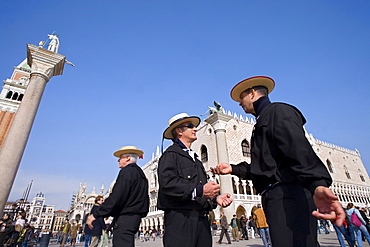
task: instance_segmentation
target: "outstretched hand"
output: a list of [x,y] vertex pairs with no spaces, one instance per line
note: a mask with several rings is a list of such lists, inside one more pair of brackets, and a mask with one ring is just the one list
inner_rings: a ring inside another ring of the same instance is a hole
[[229,206],[233,201],[233,199],[232,199],[230,194],[228,193],[224,193],[226,194],[219,195],[216,199],[217,202],[220,206],[225,207]]
[[339,228],[340,227],[345,219],[345,213],[343,209],[341,204],[338,201],[338,197],[334,195],[334,194],[329,188],[322,186],[318,186],[315,190],[314,192],[313,199],[316,206],[318,210],[312,212],[312,215],[318,218],[319,218],[327,220],[334,219],[337,217],[336,224]]
[[210,168],[210,171],[215,174],[219,174],[223,175],[228,174],[232,172],[232,168],[230,164],[224,163],[220,163],[214,168]]

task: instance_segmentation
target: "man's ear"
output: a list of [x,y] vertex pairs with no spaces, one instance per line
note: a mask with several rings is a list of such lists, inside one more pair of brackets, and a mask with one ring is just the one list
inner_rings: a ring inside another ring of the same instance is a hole
[[181,128],[176,128],[175,131],[178,137],[181,137],[182,136],[182,132]]

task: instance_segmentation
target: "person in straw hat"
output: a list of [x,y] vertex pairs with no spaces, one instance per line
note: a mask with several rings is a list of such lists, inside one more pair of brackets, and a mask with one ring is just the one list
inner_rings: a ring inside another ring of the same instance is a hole
[[164,210],[164,221],[165,231],[163,242],[165,247],[171,246],[182,247],[208,247],[212,246],[212,239],[208,217],[208,212],[217,206],[217,203],[222,206],[228,206],[232,201],[229,194],[219,195],[220,187],[216,182],[207,182],[207,176],[203,165],[194,151],[190,149],[192,143],[197,139],[196,132],[200,121],[199,117],[191,116],[185,113],[181,113],[171,118],[168,123],[169,125],[163,134],[164,138],[173,140],[173,144],[168,147],[162,155],[158,164],[158,174],[159,188],[157,205],[158,209]]
[[123,146],[119,151],[114,152],[114,156],[120,158],[118,159],[120,171],[112,191],[109,196],[99,208],[99,209],[88,217],[86,224],[92,229],[92,222],[98,218],[112,216],[114,217],[113,238],[113,246],[119,247],[124,246],[134,246],[134,234],[138,231],[141,219],[146,216],[149,210],[148,181],[142,170],[136,163],[139,158],[142,158],[143,151],[134,146]]
[[305,135],[304,125],[306,121],[301,112],[293,106],[282,103],[271,103],[268,96],[275,87],[274,79],[264,76],[257,76],[241,81],[231,89],[231,98],[238,103],[246,113],[253,114],[257,119],[252,135],[251,164],[244,162],[237,165],[233,165],[222,163],[217,165],[213,172],[220,174],[233,174],[245,179],[251,179],[256,190],[262,197],[262,203],[270,230],[273,247],[306,246],[317,246],[317,220],[314,216],[325,219],[335,218],[335,214],[339,215],[337,224],[341,225],[345,216],[344,212],[337,198],[328,187],[332,184],[332,180],[325,166],[312,148]]

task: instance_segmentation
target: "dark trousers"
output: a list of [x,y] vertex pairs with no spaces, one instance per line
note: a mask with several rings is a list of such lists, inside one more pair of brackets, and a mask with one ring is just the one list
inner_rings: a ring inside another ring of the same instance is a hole
[[222,227],[221,226],[220,238],[218,242],[220,242],[221,244],[224,235],[225,235],[228,242],[229,243],[231,243],[230,237],[226,228]]
[[263,194],[262,198],[262,202],[270,232],[273,247],[317,247],[317,219],[312,215],[312,211],[316,210],[316,207],[313,201],[311,193],[297,184],[278,184]]
[[142,216],[138,214],[134,214],[130,215],[121,215],[115,218],[115,223],[113,229],[113,247],[130,247],[135,246],[134,243],[135,243],[134,236],[138,231]]
[[212,247],[212,239],[209,220],[208,221],[208,216],[197,211],[175,210],[166,210],[164,216],[164,221],[165,231],[163,239],[163,243],[164,247]]

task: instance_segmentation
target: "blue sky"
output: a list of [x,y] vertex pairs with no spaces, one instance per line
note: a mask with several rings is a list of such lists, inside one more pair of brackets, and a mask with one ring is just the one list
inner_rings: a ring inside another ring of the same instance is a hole
[[10,77],[14,67],[26,57],[26,43],[37,44],[54,31],[59,34],[60,42],[59,52],[77,67],[65,66],[63,75],[54,77],[47,84],[10,198],[18,199],[32,179],[34,180],[30,197],[41,191],[45,194],[48,204],[55,204],[57,209],[68,209],[72,194],[78,190],[80,182],[87,182],[87,192],[99,188],[104,182],[106,189],[118,173],[117,162],[112,153],[124,145],[135,145],[145,151],[144,158],[138,164],[143,165],[150,160],[152,154],[161,143],[162,132],[167,126],[168,119],[179,112],[186,112],[192,115],[204,114],[215,99],[227,110],[243,114],[238,105],[230,99],[229,93],[234,84],[250,76],[265,75],[272,77],[276,82],[276,88],[270,96],[272,101],[286,102],[297,106],[307,119],[306,130],[318,139],[360,152],[365,166],[370,172],[369,84],[370,76],[370,1],[260,1],[238,0],[230,1],[210,0],[166,1],[152,0],[130,1],[18,1],[16,5],[10,1],[3,1],[0,5],[1,22],[0,27],[0,77],[4,80]]

